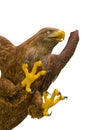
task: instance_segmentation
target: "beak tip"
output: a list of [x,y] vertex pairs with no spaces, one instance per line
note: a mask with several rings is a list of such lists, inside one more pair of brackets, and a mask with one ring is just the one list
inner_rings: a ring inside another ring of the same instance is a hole
[[65,31],[61,30],[61,34],[64,41],[65,35]]
[[58,37],[62,39],[60,40],[63,41],[65,37],[65,31],[61,30],[59,30],[58,33]]

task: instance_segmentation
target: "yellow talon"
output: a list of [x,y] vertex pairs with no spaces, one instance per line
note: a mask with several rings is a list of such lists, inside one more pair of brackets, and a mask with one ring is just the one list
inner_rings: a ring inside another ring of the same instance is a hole
[[[57,90],[59,89],[55,89],[50,98],[48,98],[48,93],[47,92],[43,92],[43,95],[44,101],[42,105],[43,110],[44,108],[43,114],[44,116],[48,116],[49,115],[48,112],[49,108],[50,108],[56,104],[61,100],[65,100],[63,99],[68,98],[59,94],[61,93]],[[56,98],[56,96],[57,96],[57,97]]]
[[42,66],[42,62],[40,61],[36,61],[38,62],[35,62],[31,72],[29,74],[28,69],[28,64],[24,64],[23,63],[22,68],[26,76],[24,80],[21,82],[22,86],[26,86],[26,90],[27,92],[31,92],[31,88],[30,87],[32,83],[42,75],[45,75],[46,73],[46,71],[44,70],[41,71],[36,74],[36,72],[38,68],[38,67]]

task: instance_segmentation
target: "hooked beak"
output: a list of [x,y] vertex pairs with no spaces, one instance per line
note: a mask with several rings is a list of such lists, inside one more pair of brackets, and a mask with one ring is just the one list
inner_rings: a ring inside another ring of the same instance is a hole
[[62,30],[57,30],[55,31],[50,34],[49,34],[48,38],[49,38],[58,42],[60,42],[64,40],[65,36],[65,32]]

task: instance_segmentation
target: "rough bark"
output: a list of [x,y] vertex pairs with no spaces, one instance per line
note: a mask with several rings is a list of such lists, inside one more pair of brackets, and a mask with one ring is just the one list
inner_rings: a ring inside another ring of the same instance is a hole
[[73,55],[77,46],[79,39],[78,30],[75,31],[70,33],[70,36],[66,45],[62,52],[58,55],[54,55],[54,54],[49,56],[47,60],[48,64],[47,68],[49,71],[45,77],[44,78],[42,85],[42,87],[40,87],[40,91],[44,91],[48,89],[52,81],[57,77],[60,72],[64,67],[66,64],[70,59]]

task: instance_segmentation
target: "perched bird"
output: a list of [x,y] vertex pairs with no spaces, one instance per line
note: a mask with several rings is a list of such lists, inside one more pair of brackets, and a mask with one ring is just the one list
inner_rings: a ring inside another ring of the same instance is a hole
[[[77,45],[79,39],[78,36],[78,31],[76,31],[72,32],[65,48],[59,55],[52,55],[51,53],[53,49],[57,44],[59,42],[63,41],[63,40],[65,36],[65,32],[55,28],[43,28],[37,33],[26,41],[18,46],[14,46],[10,41],[5,38],[1,36],[0,37],[0,68],[1,72],[0,85],[0,130],[10,130],[20,123],[29,113],[33,118],[40,118],[44,116],[43,113],[42,103],[43,103],[42,99],[43,93],[44,92],[48,89],[53,80],[57,77],[61,70],[65,65],[71,57],[73,54]],[[26,83],[22,81],[25,79],[25,74],[27,74],[23,72],[26,70],[29,72],[33,71],[33,68],[35,68],[34,74],[37,74],[42,71],[46,71],[45,75],[41,73],[36,80],[34,80],[30,86],[33,93],[28,93],[22,83]],[[38,62],[41,62],[41,66],[37,65]],[[33,66],[36,62],[36,66],[35,67]],[[24,65],[24,71],[22,65]]]
[[54,28],[44,28],[42,29],[32,37],[30,38],[26,41],[20,45],[16,47],[10,42],[6,39],[2,37],[0,37],[0,68],[2,72],[2,77],[5,77],[9,79],[15,84],[22,80],[22,76],[21,78],[18,77],[19,73],[23,73],[20,71],[22,70],[21,67],[24,62],[30,62],[30,67],[28,68],[32,69],[33,63],[36,61],[45,59],[50,53],[51,55],[52,50],[57,44],[58,42],[63,41],[63,40],[65,36],[65,32]]

